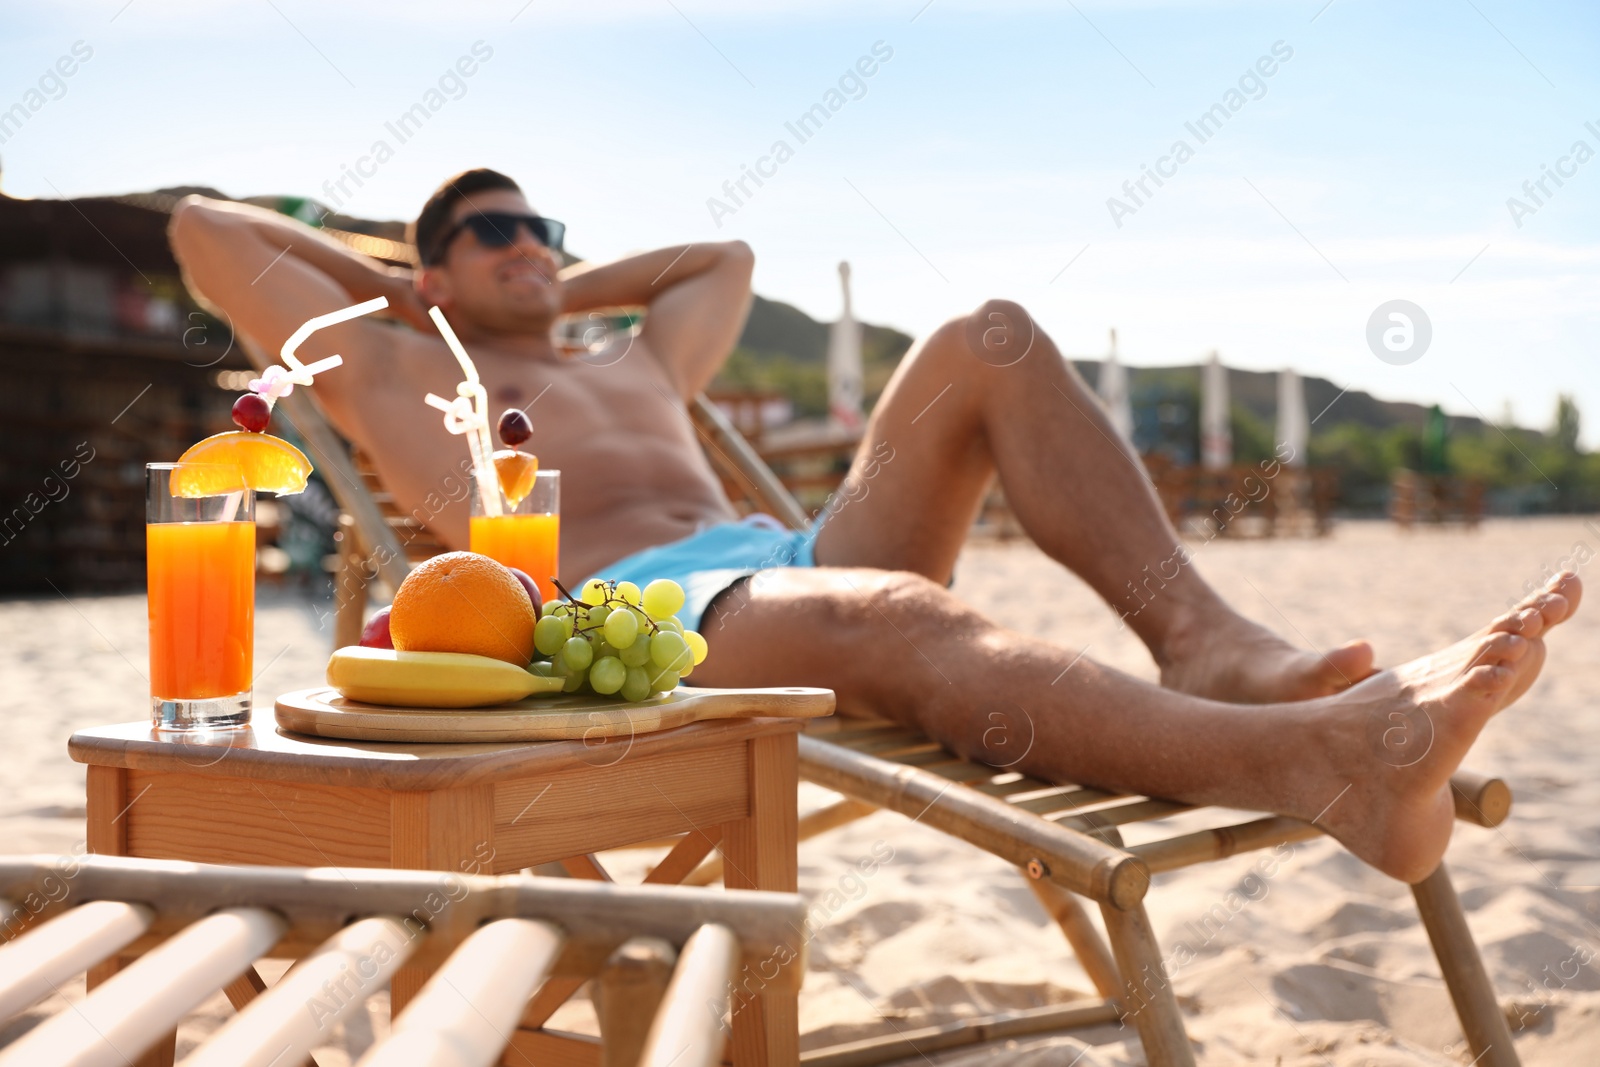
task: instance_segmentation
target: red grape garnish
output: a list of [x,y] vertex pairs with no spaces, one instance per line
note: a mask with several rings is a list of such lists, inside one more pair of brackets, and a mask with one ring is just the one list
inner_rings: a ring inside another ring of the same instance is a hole
[[531,422],[525,412],[516,408],[509,408],[501,416],[498,423],[498,434],[502,442],[508,447],[515,448],[530,439],[532,434]]
[[240,396],[235,402],[232,408],[232,420],[245,431],[258,433],[264,431],[269,423],[271,415],[270,407],[264,398],[254,393],[247,393]]

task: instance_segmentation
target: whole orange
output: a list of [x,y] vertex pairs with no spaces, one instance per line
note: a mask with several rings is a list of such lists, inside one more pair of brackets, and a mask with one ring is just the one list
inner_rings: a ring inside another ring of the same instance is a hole
[[390,630],[395,650],[478,654],[526,667],[535,651],[533,637],[537,613],[526,590],[508,568],[485,556],[469,552],[451,552],[434,557],[417,566],[403,581],[394,598],[390,614]]

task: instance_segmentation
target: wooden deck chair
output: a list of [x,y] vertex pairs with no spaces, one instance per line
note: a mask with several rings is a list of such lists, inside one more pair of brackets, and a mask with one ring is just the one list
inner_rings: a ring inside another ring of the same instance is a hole
[[[807,1067],[861,1067],[920,1052],[1117,1019],[1133,1023],[1151,1065],[1189,1065],[1195,1061],[1143,902],[1153,875],[1246,852],[1321,837],[1319,828],[1295,819],[1269,815],[1124,846],[1120,827],[1197,811],[1193,805],[1045,781],[962,759],[913,729],[886,720],[832,719],[812,723],[799,742],[800,776],[848,798],[800,820],[801,841],[884,808],[891,809],[1017,865],[1048,914],[1056,920],[1103,1001],[976,1020],[806,1053]],[[1476,1064],[1510,1067],[1520,1061],[1444,864],[1412,890]],[[717,407],[700,397],[691,412],[726,488],[746,493],[754,505],[799,530],[810,520]],[[1462,770],[1452,780],[1456,816],[1478,826],[1495,827],[1508,816],[1512,797],[1506,783]],[[1108,948],[1078,898],[1098,904],[1111,944]],[[720,876],[713,862],[686,882],[701,885]]]
[[[530,997],[547,981],[594,978],[604,1067],[712,1067],[721,1062],[730,1031],[724,1022],[736,984],[756,974],[797,986],[804,966],[768,967],[777,952],[803,953],[801,900],[793,894],[620,886],[558,879],[362,869],[354,883],[343,869],[241,868],[87,855],[84,857],[0,857],[0,1023],[7,1022],[79,974],[92,973],[88,996],[0,1047],[0,1067],[119,1067],[171,1057],[172,1034],[180,1021],[206,998],[224,990],[239,1012],[183,1060],[185,1067],[288,1067],[301,1063],[406,962],[437,964],[435,974],[393,1022],[390,1034],[362,1056],[359,1067],[432,1067],[555,1062],[549,1049],[519,1048],[518,1022]],[[252,963],[267,955],[299,961],[271,988],[253,981]],[[99,985],[92,981],[95,966],[131,954],[139,957]]]
[[[919,1032],[805,1053],[807,1067],[859,1067],[936,1049],[1119,1019],[1134,1026],[1152,1066],[1192,1064],[1193,1055],[1143,902],[1153,874],[1322,835],[1312,824],[1275,816],[1232,822],[1125,847],[1119,827],[1198,810],[1189,805],[1033,779],[961,759],[915,731],[888,721],[820,720],[800,738],[800,775],[848,798],[800,820],[801,841],[886,807],[916,819],[1017,865],[1035,894],[1063,931],[1101,998],[1098,1002],[972,1020]],[[367,579],[375,576],[397,588],[423,535],[372,487],[310,400],[296,393],[281,402],[349,518],[342,572],[336,580],[339,643],[355,643],[366,601]],[[1468,1042],[1481,1067],[1509,1067],[1520,1062],[1444,865],[1412,890]],[[770,514],[799,530],[811,519],[724,414],[702,395],[688,410],[708,457],[734,503]],[[1452,782],[1457,818],[1483,827],[1495,827],[1509,815],[1512,794],[1504,782],[1463,771]],[[704,886],[721,876],[715,856],[683,881]],[[1098,904],[1111,943],[1107,946],[1079,898]]]

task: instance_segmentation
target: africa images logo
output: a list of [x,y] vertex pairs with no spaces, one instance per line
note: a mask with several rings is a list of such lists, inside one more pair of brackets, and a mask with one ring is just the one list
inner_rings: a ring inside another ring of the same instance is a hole
[[1381,361],[1393,365],[1407,365],[1421,359],[1431,344],[1432,333],[1431,320],[1420,306],[1408,300],[1398,299],[1388,301],[1374,309],[1366,325],[1366,337],[1369,348]]

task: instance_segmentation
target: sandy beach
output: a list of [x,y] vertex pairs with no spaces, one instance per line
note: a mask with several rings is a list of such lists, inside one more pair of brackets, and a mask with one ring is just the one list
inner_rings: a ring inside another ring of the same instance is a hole
[[[1325,839],[1289,848],[1270,876],[1259,875],[1257,854],[1160,877],[1147,903],[1164,946],[1187,942],[1194,956],[1172,976],[1201,1063],[1356,1066],[1467,1064],[1464,1042],[1406,887],[1374,872]],[[800,846],[800,891],[819,909],[800,1011],[806,1047],[933,1024],[966,1014],[1065,1001],[1091,988],[1060,935],[1017,875],[1004,864],[894,815],[880,814]],[[1522,1062],[1543,1067],[1600,1063],[1600,714],[1600,605],[1593,603],[1552,638],[1543,677],[1519,704],[1489,725],[1468,765],[1510,781],[1517,799],[1511,818],[1495,831],[1459,825],[1447,858],[1493,983],[1512,1013]],[[1384,665],[1423,655],[1481,626],[1546,572],[1600,553],[1600,523],[1541,519],[1487,522],[1479,531],[1429,530],[1406,534],[1380,523],[1344,523],[1323,541],[1214,541],[1195,550],[1196,566],[1247,614],[1303,645],[1321,649],[1360,635],[1373,639]],[[147,652],[143,595],[16,600],[0,604],[0,673],[9,741],[0,752],[0,838],[4,852],[69,852],[83,842],[83,771],[66,756],[66,738],[76,728],[143,717]],[[1090,656],[1150,679],[1156,674],[1141,645],[1082,583],[1029,545],[981,544],[964,553],[954,589],[963,599],[1027,634],[1087,649]],[[262,590],[257,623],[257,700],[320,681],[330,640],[321,605],[294,591]],[[1106,1027],[1071,1037],[1039,1038],[906,1061],[998,1065],[1143,1064],[1130,1032]],[[319,1059],[324,1064],[348,1062],[386,1025],[381,997]],[[217,1025],[229,1010],[218,997],[184,1028],[180,1048]],[[649,857],[625,852],[611,862],[620,880],[637,877]],[[1242,899],[1225,923],[1196,936],[1215,904]],[[857,858],[890,853],[869,879],[847,877]],[[826,803],[832,795],[807,785],[801,810]],[[0,1031],[0,1044],[30,1023],[25,1018]],[[581,1004],[561,1018],[585,1026]]]

